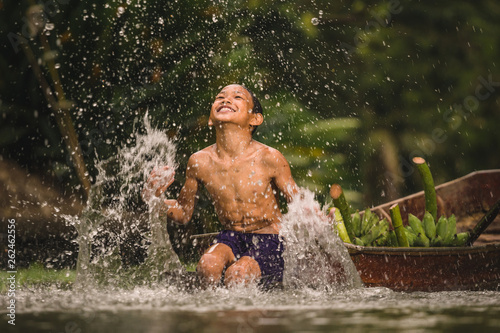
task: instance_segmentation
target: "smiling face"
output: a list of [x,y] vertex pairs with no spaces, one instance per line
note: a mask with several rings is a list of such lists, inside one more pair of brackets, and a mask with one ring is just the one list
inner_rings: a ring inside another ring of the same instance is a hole
[[222,89],[216,97],[211,109],[209,121],[209,126],[225,123],[233,123],[245,128],[253,129],[253,127],[261,124],[263,119],[261,114],[256,114],[252,112],[253,104],[252,96],[245,88],[240,85],[228,85]]

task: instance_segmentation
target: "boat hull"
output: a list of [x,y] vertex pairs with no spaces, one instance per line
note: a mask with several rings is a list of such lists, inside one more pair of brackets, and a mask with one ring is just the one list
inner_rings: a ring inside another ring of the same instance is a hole
[[362,247],[346,244],[350,255],[365,285],[369,287],[386,287],[396,291],[441,291],[464,290],[500,290],[500,244],[494,244],[472,247],[450,248],[410,248],[406,249],[383,247]]

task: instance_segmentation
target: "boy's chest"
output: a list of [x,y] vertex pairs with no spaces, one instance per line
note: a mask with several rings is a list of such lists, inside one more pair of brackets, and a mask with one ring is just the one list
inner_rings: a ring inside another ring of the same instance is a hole
[[235,163],[231,163],[211,162],[203,181],[210,193],[223,197],[232,197],[246,199],[253,197],[259,194],[263,194],[270,185],[270,177],[267,170],[262,164],[252,160],[248,160]]

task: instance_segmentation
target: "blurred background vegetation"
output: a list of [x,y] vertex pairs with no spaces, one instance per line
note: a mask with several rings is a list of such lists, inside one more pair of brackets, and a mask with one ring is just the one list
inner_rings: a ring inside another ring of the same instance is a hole
[[[177,193],[183,182],[184,170],[189,155],[213,143],[216,136],[207,126],[210,105],[220,88],[231,83],[243,83],[259,97],[264,108],[265,121],[255,134],[256,139],[281,151],[289,161],[294,177],[299,184],[317,192],[319,202],[326,202],[330,183],[341,183],[354,207],[359,209],[389,201],[421,189],[420,180],[410,165],[411,157],[419,155],[427,159],[438,185],[476,170],[500,168],[499,102],[500,70],[496,63],[500,57],[500,4],[493,0],[469,2],[443,1],[431,4],[423,1],[350,1],[299,0],[289,1],[240,0],[227,1],[181,0],[124,0],[120,1],[32,0],[12,1],[0,0],[0,159],[36,177],[63,197],[85,198],[86,186],[81,174],[88,172],[90,183],[96,179],[96,160],[115,156],[119,147],[133,144],[133,132],[139,129],[142,117],[148,111],[153,124],[177,139],[179,168],[172,193]],[[82,163],[72,158],[71,123],[81,149]],[[212,214],[209,201],[203,193],[197,219]],[[11,196],[7,187],[2,196]]]

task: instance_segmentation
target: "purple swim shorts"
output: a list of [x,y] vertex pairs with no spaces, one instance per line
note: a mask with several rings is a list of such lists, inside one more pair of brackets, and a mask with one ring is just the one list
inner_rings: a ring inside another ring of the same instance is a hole
[[267,234],[245,233],[227,230],[222,230],[216,237],[212,244],[222,243],[228,245],[231,249],[237,260],[244,256],[248,256],[257,261],[261,270],[261,279],[259,283],[262,287],[269,288],[281,283],[283,280],[284,262],[283,255],[284,246],[278,234]]

